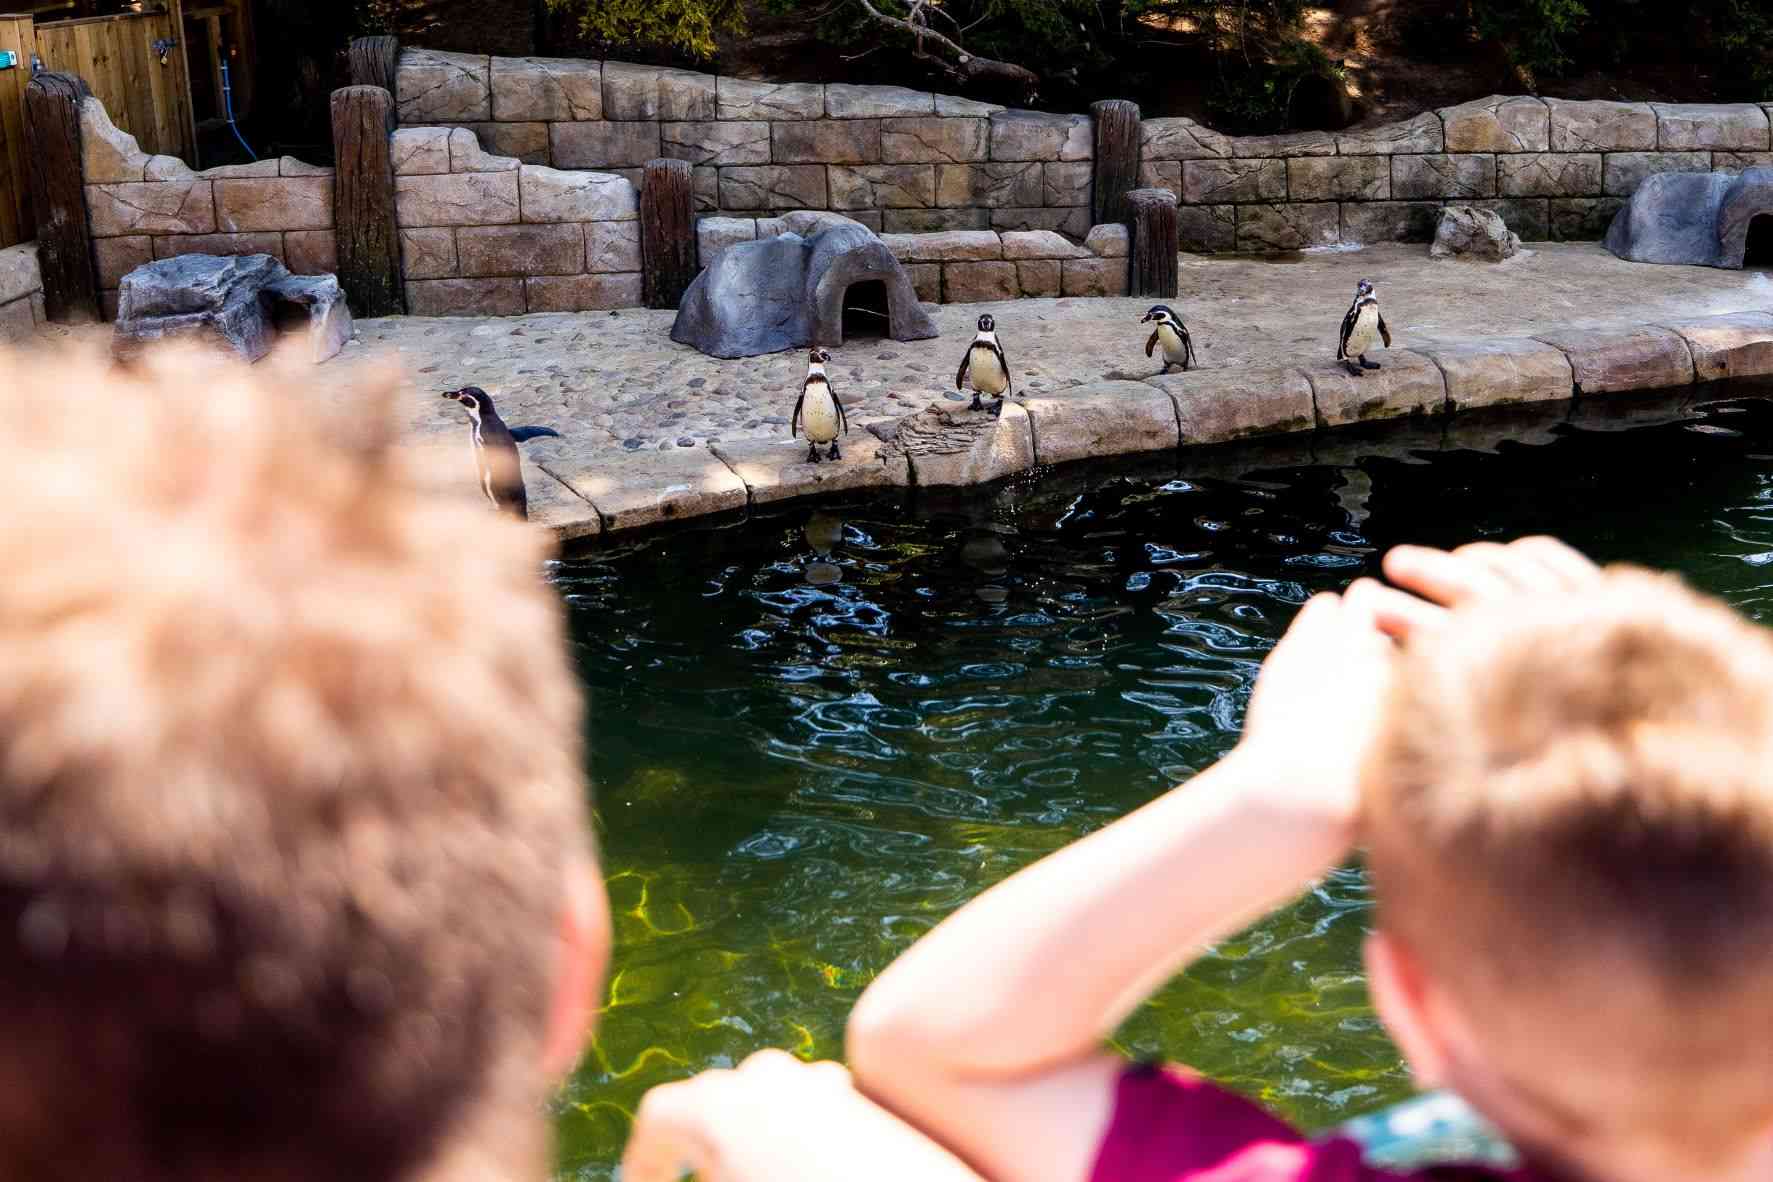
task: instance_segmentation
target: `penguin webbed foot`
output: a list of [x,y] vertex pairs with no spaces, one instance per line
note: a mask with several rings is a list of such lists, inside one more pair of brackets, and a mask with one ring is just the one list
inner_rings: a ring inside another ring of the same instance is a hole
[[1378,370],[1382,368],[1381,364],[1377,362],[1369,361],[1364,354],[1359,357],[1359,362],[1362,368],[1368,370]]
[[990,414],[992,418],[997,419],[1001,418],[1005,404],[1005,399],[1000,397],[994,403],[990,410]]
[[841,455],[838,442],[834,440],[831,444],[827,454],[827,458],[834,461],[842,458]]
[[806,462],[816,464],[822,461],[816,444],[809,444],[809,451]]
[[1354,361],[1345,359],[1342,363],[1344,367],[1351,376],[1360,377],[1364,377],[1364,370]]
[[984,409],[981,399],[977,391],[975,391],[969,409],[973,411],[979,411]]

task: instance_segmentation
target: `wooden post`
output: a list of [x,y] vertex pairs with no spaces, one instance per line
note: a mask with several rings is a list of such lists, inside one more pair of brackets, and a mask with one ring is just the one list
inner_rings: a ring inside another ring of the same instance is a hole
[[1129,251],[1129,295],[1174,298],[1179,294],[1177,196],[1168,189],[1132,189],[1125,197],[1130,238]]
[[32,78],[26,89],[25,123],[30,162],[31,193],[47,316],[52,320],[99,319],[101,313],[84,189],[80,103],[92,93],[83,79],[69,73],[43,72]]
[[1141,113],[1137,104],[1124,100],[1104,100],[1091,104],[1094,133],[1094,164],[1092,194],[1092,224],[1120,224],[1126,221],[1125,195],[1137,186],[1141,157]]
[[682,160],[654,159],[645,165],[639,201],[644,303],[649,308],[676,308],[697,270],[697,242],[691,166]]
[[331,97],[331,116],[336,165],[334,200],[338,266],[337,276],[354,313],[370,318],[404,312],[390,139],[395,123],[393,95],[379,86],[354,86],[336,90]]
[[351,82],[352,86],[377,86],[386,90],[398,100],[397,80],[399,45],[394,36],[369,36],[354,39],[350,44],[348,52]]

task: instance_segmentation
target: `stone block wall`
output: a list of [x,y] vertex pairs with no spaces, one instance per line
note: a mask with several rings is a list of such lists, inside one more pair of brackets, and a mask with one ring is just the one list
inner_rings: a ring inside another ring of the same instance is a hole
[[396,203],[408,313],[415,315],[505,315],[634,307],[642,304],[637,187],[626,177],[607,172],[562,170],[484,151],[476,133],[464,128],[402,127],[392,139]]
[[0,249],[0,344],[22,343],[33,335],[37,326],[46,321],[37,251],[33,242]]
[[1669,171],[1735,170],[1773,161],[1772,105],[1680,105],[1494,96],[1364,132],[1266,137],[1224,137],[1185,119],[1147,119],[1142,126],[1141,182],[1178,193],[1182,249],[1208,251],[1282,251],[1338,242],[1428,241],[1442,206],[1458,202],[1495,210],[1527,240],[1588,240],[1602,238],[1613,216],[1647,175]]
[[1006,110],[996,105],[895,87],[767,83],[610,61],[505,58],[406,50],[401,57],[399,88],[402,126],[430,124],[469,128],[489,147],[532,164],[569,169],[636,170],[657,156],[691,163],[699,210],[755,218],[802,208],[840,211],[882,233],[910,233],[952,230],[1056,230],[1080,239],[1088,232],[1092,137],[1089,117]]
[[[1012,231],[974,230],[882,235],[882,240],[904,267],[921,301],[932,303],[981,302],[1028,297],[1089,296],[1124,296],[1128,286],[1128,230],[1122,225],[1101,225],[1091,228],[1082,246],[1052,230]],[[699,261],[706,267],[727,247],[743,242],[770,238],[784,232],[813,233],[821,222],[840,215],[810,211],[797,211],[778,217],[749,218],[706,216],[698,222]]]
[[[1043,114],[895,87],[766,83],[609,61],[504,58],[407,50],[401,58],[401,122],[471,127],[493,151],[554,167],[634,170],[658,155],[693,165],[699,210],[753,219],[795,209],[837,210],[884,233],[1053,230],[1079,240],[1088,232],[1093,140],[1089,116]],[[1526,240],[1597,240],[1635,187],[1652,172],[1741,168],[1773,161],[1768,105],[1674,105],[1494,96],[1367,131],[1231,138],[1182,117],[1143,121],[1141,183],[1178,193],[1181,248],[1196,251],[1284,251],[1317,245],[1429,239],[1441,207],[1454,201],[1496,209]]]
[[176,157],[149,155],[141,150],[135,138],[115,127],[99,100],[90,97],[81,104],[83,166],[89,224],[105,315],[114,316],[121,277],[146,262],[191,253],[273,255],[298,274],[324,274],[336,268],[332,169],[309,165],[290,157],[193,171]]

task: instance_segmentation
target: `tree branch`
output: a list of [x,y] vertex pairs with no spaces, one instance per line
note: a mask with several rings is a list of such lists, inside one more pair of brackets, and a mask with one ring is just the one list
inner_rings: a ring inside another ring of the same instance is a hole
[[[922,12],[926,0],[915,0],[908,20],[881,13],[869,0],[856,0],[860,7],[874,23],[911,35],[914,40],[913,57],[932,63],[949,75],[963,83],[992,82],[1018,86],[1032,99],[1040,85],[1040,75],[1018,64],[975,55],[945,35],[931,28]],[[956,59],[950,62],[924,49],[927,40]]]

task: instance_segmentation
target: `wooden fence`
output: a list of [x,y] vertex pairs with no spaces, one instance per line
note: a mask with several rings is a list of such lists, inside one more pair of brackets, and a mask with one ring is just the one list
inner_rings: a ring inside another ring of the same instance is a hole
[[0,249],[35,237],[30,208],[26,149],[24,139],[24,93],[29,80],[34,41],[32,17],[28,16],[0,16],[0,50],[16,54],[17,64],[12,69],[0,70]]
[[196,165],[196,145],[181,0],[167,0],[154,11],[70,20],[33,22],[30,16],[0,16],[0,50],[13,50],[20,60],[17,68],[0,72],[0,248],[35,236],[30,214],[23,128],[23,98],[34,58],[47,69],[77,75],[86,81],[119,128],[135,136],[146,152],[174,156]]

